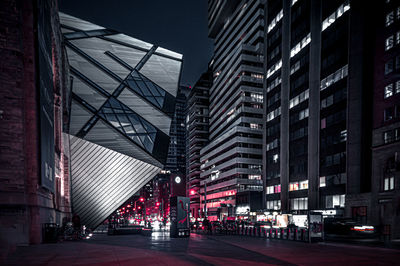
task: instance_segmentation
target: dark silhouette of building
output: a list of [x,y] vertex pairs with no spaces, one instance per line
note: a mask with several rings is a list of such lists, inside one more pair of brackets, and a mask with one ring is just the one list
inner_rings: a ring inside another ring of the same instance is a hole
[[209,36],[215,40],[214,57],[210,65],[213,72],[213,84],[209,91],[209,142],[201,151],[201,186],[200,193],[204,196],[204,189],[206,185],[208,216],[212,219],[216,219],[234,215],[240,209],[247,206],[252,209],[249,201],[241,201],[239,205],[236,199],[236,195],[253,193],[260,194],[263,189],[261,174],[262,160],[263,85],[264,6],[260,0],[244,1],[212,1],[208,2],[209,12],[208,22],[209,26]]
[[400,1],[381,1],[380,5],[376,5],[374,10],[378,15],[378,19],[375,20],[378,28],[375,45],[374,62],[375,69],[374,74],[373,115],[372,162],[372,210],[367,209],[365,204],[360,203],[358,207],[352,210],[352,215],[357,219],[362,219],[367,216],[369,221],[375,225],[379,225],[385,235],[392,238],[400,238],[400,126],[400,79],[399,79],[400,67]]
[[368,193],[371,189],[371,154],[370,150],[371,132],[371,108],[373,63],[372,58],[375,29],[374,22],[375,14],[370,10],[373,5],[363,1],[350,1],[287,0],[283,1],[267,1],[266,10],[266,45],[265,58],[266,80],[264,94],[265,103],[264,138],[264,175],[266,187],[266,209],[271,210],[279,210],[285,213],[300,213],[309,210],[320,210],[331,209],[338,214],[349,216],[351,208],[363,193]]
[[71,217],[70,193],[69,140],[67,136],[69,119],[69,85],[68,67],[59,24],[57,1],[0,1],[0,55],[0,182],[0,250],[12,250],[12,246],[18,245],[37,244],[43,241],[42,230],[45,224],[52,223],[61,224]]
[[200,175],[201,171],[200,168],[201,164],[200,159],[200,150],[208,143],[209,127],[209,92],[212,82],[212,71],[207,71],[209,72],[203,73],[191,90],[187,100],[186,121],[186,147],[187,151],[186,162],[186,170],[187,196],[190,197],[190,201],[191,213],[193,217],[198,218],[203,216],[202,211],[200,208],[200,183],[201,179]]
[[164,170],[169,171],[172,173],[180,173],[184,178],[186,171],[186,159],[185,138],[186,134],[185,129],[185,112],[187,100],[190,91],[190,87],[181,85],[178,90],[175,103],[175,109],[174,116],[171,123],[170,136],[170,140],[167,161]]

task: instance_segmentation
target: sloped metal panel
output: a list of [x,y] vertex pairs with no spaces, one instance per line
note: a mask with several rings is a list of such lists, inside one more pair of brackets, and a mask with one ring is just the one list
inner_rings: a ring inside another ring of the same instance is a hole
[[[74,88],[80,88],[74,90],[74,93],[80,97],[91,105],[95,108],[98,109],[103,105],[107,98],[86,84],[76,76],[74,75],[70,75],[74,78],[73,80],[73,84]],[[74,119],[74,116],[72,116],[72,119]]]
[[169,135],[170,131],[171,122],[171,118],[167,116],[160,111],[154,107],[146,103],[138,96],[132,92],[126,87],[121,93],[117,100],[119,100],[152,124],[157,126],[160,130]]
[[176,95],[178,87],[180,71],[181,67],[181,61],[174,60],[157,55],[153,54],[149,59],[144,65],[140,71],[144,75],[152,81],[154,82],[172,95]]
[[[84,39],[80,39],[69,41],[81,50],[103,65],[111,71],[116,74],[122,79],[123,79],[131,72],[125,68],[119,64],[118,64],[111,58],[104,53],[105,51],[109,51],[113,53],[115,52],[115,46],[117,49],[117,46],[121,47],[121,45],[115,44],[111,42],[98,38],[88,38]],[[141,59],[137,57],[138,61]]]
[[64,25],[84,31],[93,30],[104,29],[104,27],[99,26],[72,16],[71,16],[67,14],[59,12],[60,19]]
[[95,228],[105,220],[110,214],[127,200],[160,171],[159,167],[152,165],[85,140],[70,135],[71,145],[71,165],[72,187],[72,198],[74,211],[80,215],[83,224],[91,228]]
[[[73,101],[71,123],[71,137],[72,197],[73,211],[80,215],[83,224],[93,228],[103,221],[117,208],[159,172],[165,162],[168,150],[170,125],[173,114],[183,55],[168,50],[70,16],[60,13],[61,24],[64,34],[71,74],[74,78],[72,91]],[[138,74],[143,69],[145,74]]]
[[72,101],[71,108],[71,114],[70,129],[70,133],[73,134],[77,134],[79,131],[93,115],[91,113],[74,101]]
[[109,126],[104,123],[103,121],[99,120],[84,138],[86,140],[97,143],[97,144],[102,146],[135,158],[141,160],[145,162],[150,163],[159,167],[163,167],[163,165],[151,156],[139,148],[127,139],[121,135]]

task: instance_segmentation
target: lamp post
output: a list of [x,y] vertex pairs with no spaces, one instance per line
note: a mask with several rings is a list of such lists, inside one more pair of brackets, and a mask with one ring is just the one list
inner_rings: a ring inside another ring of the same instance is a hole
[[[204,184],[204,215],[206,219],[207,216],[207,186],[205,182]],[[200,196],[200,202],[201,200],[201,194],[193,189],[191,189],[190,192],[191,196],[192,195],[196,194]]]

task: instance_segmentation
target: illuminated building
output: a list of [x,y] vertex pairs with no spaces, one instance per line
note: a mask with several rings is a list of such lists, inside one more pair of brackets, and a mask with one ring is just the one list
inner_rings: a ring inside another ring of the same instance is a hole
[[[235,215],[235,211],[238,206],[236,199],[242,194],[240,205],[248,205],[249,193],[261,195],[263,188],[261,175],[262,159],[263,87],[263,59],[264,7],[261,1],[218,1],[208,0],[209,12],[208,18],[209,36],[215,40],[214,57],[210,65],[213,72],[213,84],[209,91],[209,143],[200,151],[201,161],[201,209],[203,209],[205,185],[207,192],[207,213],[210,219],[216,219]],[[248,206],[253,212],[262,206]]]
[[168,150],[170,128],[175,109],[175,103],[182,63],[182,55],[80,19],[61,13],[61,25],[66,45],[72,80],[71,125],[70,123],[72,194],[73,211],[80,215],[83,224],[93,228],[105,220],[111,213],[125,202],[158,173],[165,166]]

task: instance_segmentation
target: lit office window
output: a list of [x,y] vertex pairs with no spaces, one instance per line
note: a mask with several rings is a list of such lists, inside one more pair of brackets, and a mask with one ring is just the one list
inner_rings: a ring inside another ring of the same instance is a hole
[[299,184],[299,190],[309,189],[308,188],[308,180],[303,180],[305,181],[300,181]]
[[311,42],[311,35],[309,32],[307,36],[306,36],[297,44],[291,49],[290,57],[292,58],[293,57],[297,54]]
[[397,93],[395,94],[400,93],[400,81],[399,79],[396,83],[396,88],[395,93]]
[[384,98],[387,98],[393,95],[393,84],[390,84],[386,86],[384,92]]
[[340,17],[346,12],[350,9],[350,5],[348,1],[345,2],[345,3],[340,6],[339,7],[339,8],[322,22],[322,31],[323,31],[329,27],[331,25]]
[[384,178],[384,191],[394,190],[394,176],[392,176],[390,177]]
[[279,155],[278,154],[274,154],[273,157],[273,161],[274,163],[278,163]]
[[302,102],[308,99],[309,97],[309,89],[306,89],[308,90],[302,92],[298,95],[289,100],[289,108],[290,109],[296,106]]
[[295,191],[299,190],[299,183],[297,182],[291,182],[289,185],[289,191]]
[[326,187],[326,178],[327,177],[323,176],[321,177],[320,178],[320,182],[319,187]]
[[344,207],[345,207],[345,195],[329,195],[325,197],[325,207],[327,208]]
[[274,110],[267,114],[267,122],[268,122],[274,119],[280,115],[281,113],[281,107],[278,107],[278,108]]
[[394,12],[392,11],[386,15],[386,26],[390,26],[394,21]]
[[266,189],[266,194],[274,194],[274,186],[267,186]]
[[388,37],[385,42],[385,51],[386,51],[392,48],[393,46],[394,40],[394,36],[392,35]]
[[321,91],[325,89],[335,83],[341,80],[346,77],[347,77],[348,73],[348,65],[346,65],[344,66],[333,73],[329,75],[325,78],[321,80],[321,82],[320,87]]
[[281,10],[277,15],[270,23],[268,26],[267,32],[269,33],[277,24],[282,18],[283,16],[283,10]]
[[308,198],[293,198],[295,199],[290,199],[290,209],[293,210],[306,210],[308,207]]

